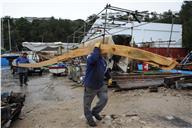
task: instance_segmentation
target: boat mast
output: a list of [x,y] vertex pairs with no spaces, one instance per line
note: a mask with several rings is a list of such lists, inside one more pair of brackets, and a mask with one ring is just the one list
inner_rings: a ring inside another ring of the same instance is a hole
[[167,54],[169,58],[170,55],[170,50],[169,49],[171,42],[172,35],[174,22],[174,15],[172,13],[171,19],[172,17],[172,21],[170,35],[167,49]]
[[10,27],[10,23],[8,18],[8,28],[9,40],[9,51],[12,51],[11,44],[11,38]]
[[1,18],[1,38],[2,36],[1,41],[1,47],[4,48],[4,35],[3,26],[4,28],[3,23],[3,18]]

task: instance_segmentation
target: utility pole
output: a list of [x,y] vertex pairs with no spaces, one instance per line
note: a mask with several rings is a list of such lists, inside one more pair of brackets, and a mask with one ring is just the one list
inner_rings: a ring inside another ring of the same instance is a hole
[[4,48],[4,33],[3,28],[4,30],[3,22],[3,18],[1,18],[1,47]]
[[133,30],[134,24],[131,20],[132,27],[131,28],[131,36],[133,36]]
[[75,36],[76,30],[73,34],[73,43],[75,43]]
[[86,21],[84,24],[84,31],[83,34],[85,38],[86,28]]
[[172,13],[172,21],[170,34],[168,46],[167,51],[167,55],[170,56],[169,53],[170,55],[170,50],[169,49],[171,41],[173,29],[173,24],[174,26],[173,22],[174,24],[174,15]]
[[9,40],[9,51],[12,51],[11,42],[11,35],[10,31],[11,27],[10,29],[10,23],[8,18],[8,28]]
[[70,36],[67,36],[67,53],[69,49],[69,43],[70,39],[69,41]]
[[106,9],[105,14],[105,21],[104,26],[103,39],[103,44],[105,41],[105,34],[106,28],[107,16],[107,10],[109,5],[107,4],[105,8]]
[[42,34],[41,41],[42,43],[44,40],[44,36]]

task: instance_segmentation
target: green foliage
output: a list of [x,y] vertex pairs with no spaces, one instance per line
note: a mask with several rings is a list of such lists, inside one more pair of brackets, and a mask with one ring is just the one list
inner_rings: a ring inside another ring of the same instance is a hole
[[183,5],[182,6],[181,12],[180,13],[182,25],[182,37],[183,47],[187,48],[191,50],[192,50],[192,1],[184,1]]
[[[1,32],[2,41],[6,50],[9,50],[9,46],[8,23],[8,19],[10,23],[11,43],[12,45],[12,50],[22,50],[22,42],[28,41],[29,42],[59,42],[57,41],[66,42],[71,42],[73,41],[73,37],[71,36],[75,30],[79,29],[80,27],[84,25],[84,21],[80,19],[72,21],[73,20],[63,19],[56,19],[53,17],[45,19],[46,18],[39,19],[41,18],[35,19],[33,19],[32,22],[26,18],[18,18],[18,19],[5,16],[7,17],[2,18],[2,34]],[[80,38],[74,41],[81,41],[82,37],[83,36],[79,37],[81,33],[77,33],[75,36]]]
[[150,22],[163,23],[167,23],[171,24],[173,22],[175,24],[181,24],[181,20],[178,14],[174,14],[171,10],[169,10],[162,13],[163,14],[158,14],[155,12],[153,12],[151,17],[148,16],[150,15],[146,15],[144,18],[145,23],[146,22]]
[[87,31],[90,29],[92,24],[99,18],[96,14],[91,14],[93,15],[88,16],[87,20],[85,21],[87,21],[86,28]]

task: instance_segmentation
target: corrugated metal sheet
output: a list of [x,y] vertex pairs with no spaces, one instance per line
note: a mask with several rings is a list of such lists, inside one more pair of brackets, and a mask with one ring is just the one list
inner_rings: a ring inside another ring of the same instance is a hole
[[188,50],[184,48],[169,48],[169,52],[167,48],[139,48],[141,49],[155,53],[160,55],[173,58],[177,60],[181,60],[188,54]]

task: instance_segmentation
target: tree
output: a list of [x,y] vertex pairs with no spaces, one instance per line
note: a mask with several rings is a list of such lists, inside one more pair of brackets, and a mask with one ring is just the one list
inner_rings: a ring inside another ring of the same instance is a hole
[[14,24],[15,24],[15,26],[12,33],[14,38],[12,38],[14,42],[14,44],[16,47],[17,45],[19,50],[23,49],[22,48],[22,44],[21,43],[26,41],[30,41],[31,39],[30,30],[31,32],[31,23],[24,18],[20,18],[16,20]]
[[89,16],[88,17],[86,21],[87,21],[87,27],[85,27],[89,30],[91,27],[91,25],[93,25],[95,21],[99,18],[96,14],[93,14]]
[[182,25],[182,39],[183,47],[187,48],[191,50],[192,50],[192,1],[184,1],[184,2],[181,9],[180,14]]

